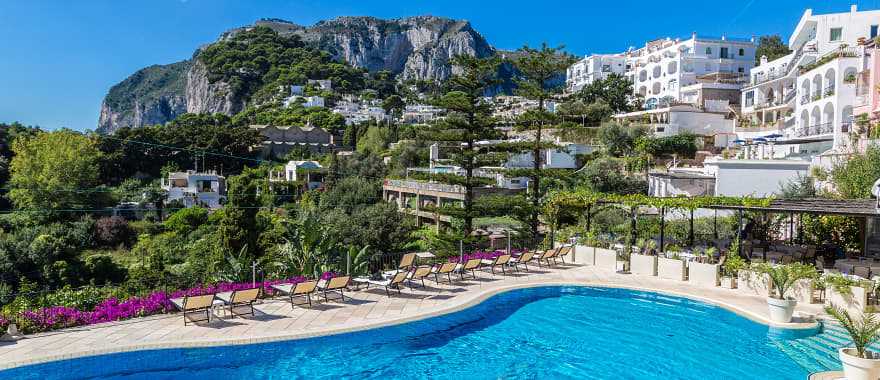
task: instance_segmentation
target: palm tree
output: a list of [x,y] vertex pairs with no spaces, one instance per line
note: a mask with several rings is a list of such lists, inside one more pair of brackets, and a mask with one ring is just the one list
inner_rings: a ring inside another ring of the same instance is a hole
[[852,317],[846,309],[835,306],[826,306],[825,311],[837,320],[850,336],[859,358],[867,358],[865,349],[880,338],[880,321],[876,318],[874,313],[866,313],[858,320]]

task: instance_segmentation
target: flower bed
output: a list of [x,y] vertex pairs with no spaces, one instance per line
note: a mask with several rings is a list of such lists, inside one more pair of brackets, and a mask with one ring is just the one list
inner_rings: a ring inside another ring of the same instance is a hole
[[[71,327],[102,323],[169,312],[174,310],[171,299],[198,295],[227,292],[252,288],[252,282],[244,283],[219,283],[211,285],[203,285],[167,293],[163,291],[156,291],[144,297],[133,297],[123,300],[112,297],[103,301],[90,310],[80,310],[76,308],[64,306],[55,306],[23,311],[15,315],[9,316],[0,316],[0,327],[5,328],[11,322],[15,322],[21,331],[27,333],[39,332]],[[272,285],[284,283],[297,283],[305,281],[306,277],[299,276],[288,279],[265,281],[258,283],[264,297],[273,295]],[[322,278],[332,278],[336,273],[323,273]]]

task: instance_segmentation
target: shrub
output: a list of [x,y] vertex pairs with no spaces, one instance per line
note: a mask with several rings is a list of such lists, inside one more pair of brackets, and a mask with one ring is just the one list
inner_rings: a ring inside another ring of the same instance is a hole
[[190,232],[208,221],[208,211],[204,208],[196,206],[197,207],[184,208],[179,210],[170,216],[164,223],[166,229],[182,234],[186,234]]
[[102,254],[98,254],[86,257],[84,264],[84,269],[92,284],[118,283],[124,280],[126,273],[125,269],[116,264],[110,255]]
[[95,223],[95,238],[97,243],[110,247],[114,247],[120,244],[128,244],[133,236],[133,232],[126,219],[117,216],[99,218]]

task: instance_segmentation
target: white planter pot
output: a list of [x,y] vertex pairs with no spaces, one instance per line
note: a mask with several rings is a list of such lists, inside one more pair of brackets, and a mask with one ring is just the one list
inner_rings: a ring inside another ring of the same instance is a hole
[[636,254],[631,255],[631,271],[633,274],[651,276],[657,276],[658,265],[657,256],[652,256]]
[[868,292],[865,288],[859,287],[850,287],[850,294],[842,294],[836,291],[832,286],[828,286],[826,290],[826,300],[825,304],[831,306],[841,307],[845,309],[849,312],[858,314],[864,312],[868,301]]
[[738,291],[750,295],[756,295],[766,297],[771,296],[772,284],[768,275],[746,270],[741,270],[738,274],[737,286]]
[[624,261],[617,261],[616,264],[616,271],[620,273],[630,273],[630,262]]
[[[880,359],[858,358],[855,348],[839,348],[839,358],[843,365],[844,375],[847,380],[875,380],[880,378]],[[867,356],[872,356],[869,350]]]
[[658,258],[658,276],[663,279],[669,279],[681,281],[685,281],[687,278],[687,269],[685,261],[667,258]]
[[813,304],[813,298],[814,284],[813,280],[809,279],[803,279],[796,281],[790,289],[788,293],[800,303],[809,304]]
[[767,299],[769,313],[771,321],[779,323],[790,323],[795,307],[798,301],[792,298],[786,299],[780,299],[769,297]]
[[595,248],[595,265],[599,268],[613,271],[617,271],[617,252],[613,250],[609,249],[599,248]]
[[731,289],[736,289],[737,287],[737,278],[735,277],[730,277],[724,276],[726,277],[721,277],[720,283],[722,288]]
[[582,245],[576,245],[571,255],[572,261],[576,264],[591,265],[595,265],[595,247],[588,246]]
[[719,286],[720,278],[720,265],[716,264],[710,264],[691,262],[690,261],[688,271],[688,281],[696,285],[708,287],[715,287]]

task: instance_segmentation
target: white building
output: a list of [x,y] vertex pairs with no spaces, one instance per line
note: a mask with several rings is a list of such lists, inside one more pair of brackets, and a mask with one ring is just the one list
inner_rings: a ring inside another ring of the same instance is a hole
[[[717,98],[710,93],[716,91],[721,99],[730,98],[730,91],[736,93],[745,82],[749,71],[753,67],[756,48],[754,39],[745,39],[701,37],[695,33],[687,40],[667,38],[648,42],[644,47],[626,52],[627,70],[625,76],[632,80],[634,92],[644,97],[646,108],[654,108],[676,103],[694,103],[694,91],[698,89],[703,93],[703,100]],[[738,98],[738,93],[733,98]],[[689,96],[691,101],[686,101]]]
[[319,107],[323,108],[325,105],[325,99],[320,96],[292,96],[284,100],[285,107],[289,107],[293,104],[299,104],[303,107],[307,108],[312,107]]
[[297,160],[289,161],[286,165],[283,173],[270,172],[270,180],[274,182],[282,182],[280,181],[291,182],[302,181],[307,190],[313,190],[322,186],[324,174],[322,165],[316,161],[310,160]]
[[323,91],[332,91],[333,87],[332,86],[332,80],[328,79],[322,80],[313,80],[311,79],[307,81],[307,84],[317,88]]
[[[737,132],[746,133],[750,130],[761,130],[768,134],[778,134],[785,137],[776,144],[790,143],[796,145],[828,142],[836,151],[848,147],[854,106],[856,102],[856,79],[865,50],[856,47],[860,38],[869,38],[877,36],[880,19],[880,11],[858,11],[854,4],[849,12],[820,15],[813,15],[811,8],[805,11],[788,41],[792,53],[772,61],[762,57],[760,65],[752,70],[750,84],[743,90],[742,129]],[[793,147],[792,151],[799,151],[799,147]]]
[[161,183],[161,188],[167,192],[166,204],[175,201],[179,201],[183,203],[184,207],[201,206],[213,209],[220,208],[225,201],[226,195],[225,177],[219,175],[214,171],[203,172],[189,171],[184,172],[175,172],[169,173],[167,178],[162,178]]
[[[614,115],[615,119],[648,126],[652,132],[659,136],[671,136],[686,132],[704,136],[719,136],[732,135],[735,127],[735,121],[727,110],[710,110],[705,108],[701,109],[693,105],[674,105],[671,106],[622,114]],[[727,139],[716,139],[720,142],[716,146],[727,147]]]
[[432,105],[418,104],[414,105],[407,105],[401,117],[403,122],[409,124],[421,124],[428,123],[436,119],[446,111],[446,110]]
[[576,92],[596,80],[601,80],[606,78],[611,74],[625,75],[626,69],[626,58],[624,54],[593,54],[585,57],[567,69],[566,82],[568,92]]
[[333,112],[342,115],[345,119],[346,125],[356,124],[372,120],[379,122],[387,120],[389,117],[383,108],[377,105],[363,104],[350,101],[339,101],[333,109]]

